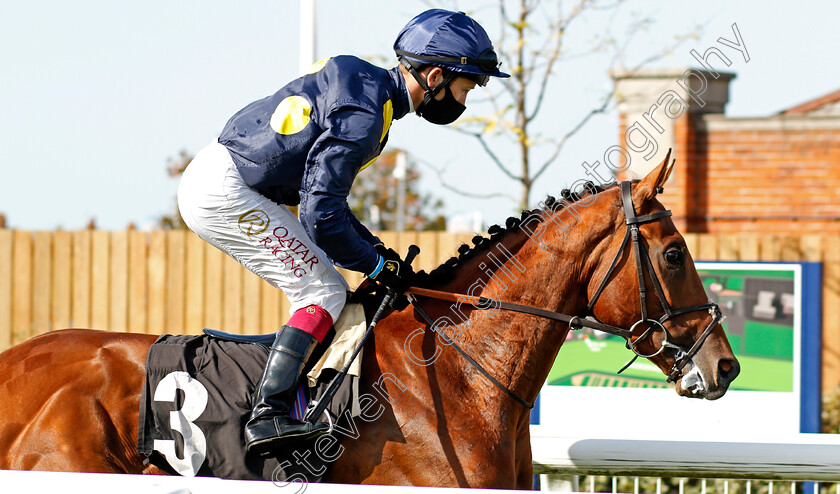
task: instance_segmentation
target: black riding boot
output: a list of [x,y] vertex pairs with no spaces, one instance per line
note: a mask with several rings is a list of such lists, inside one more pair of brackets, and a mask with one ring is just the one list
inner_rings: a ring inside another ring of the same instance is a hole
[[262,376],[254,395],[254,406],[250,418],[245,427],[245,437],[248,451],[257,454],[264,454],[276,449],[281,444],[312,438],[326,432],[329,428],[327,424],[302,422],[290,417],[290,411],[294,404],[300,376],[305,365],[318,343],[316,339],[309,334],[295,327],[283,326],[276,336],[273,344]]

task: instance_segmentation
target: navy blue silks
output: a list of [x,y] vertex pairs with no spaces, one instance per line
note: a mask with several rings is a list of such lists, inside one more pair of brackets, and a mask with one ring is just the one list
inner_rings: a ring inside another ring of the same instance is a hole
[[218,140],[229,150],[244,181],[262,194],[278,203],[290,205],[300,204],[299,217],[308,235],[338,266],[369,274],[376,266],[379,257],[372,245],[379,242],[353,215],[346,200],[357,173],[382,153],[392,120],[402,118],[409,110],[408,93],[402,76],[397,67],[385,70],[353,56],[337,56],[315,65],[312,72],[291,82],[272,95],[252,103],[241,110],[228,121]]

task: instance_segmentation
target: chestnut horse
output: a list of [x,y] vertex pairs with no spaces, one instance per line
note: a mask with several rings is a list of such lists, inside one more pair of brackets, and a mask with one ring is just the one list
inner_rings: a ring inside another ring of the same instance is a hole
[[[717,317],[708,309],[680,313],[679,308],[706,307],[707,297],[684,241],[656,197],[674,165],[666,160],[632,188],[631,214],[648,217],[640,226],[639,247],[623,241],[628,222],[619,186],[592,188],[576,200],[546,201],[550,207],[529,213],[529,218],[490,229],[491,239],[479,240],[475,249],[460,248],[461,258],[446,262],[453,276],[446,282],[434,276],[427,280],[436,290],[488,297],[582,317],[619,328],[635,327],[631,339],[640,353],[655,353],[666,336],[671,345],[649,359],[666,374],[673,373],[679,395],[711,399],[722,397],[740,369]],[[436,334],[411,306],[383,317],[364,351],[362,392],[372,393],[376,381],[383,383],[391,400],[376,420],[358,422],[358,440],[344,439],[324,480],[329,482],[530,489],[533,480],[529,435],[529,409],[506,394]],[[0,353],[0,468],[92,472],[161,473],[136,453],[139,399],[145,376],[145,357],[156,336],[66,329],[36,337]],[[529,402],[535,400],[570,329],[568,323],[505,310],[482,310],[419,296],[420,307],[435,321],[450,321],[435,329],[450,336],[503,386]],[[645,309],[647,319],[663,320],[664,328],[642,337],[643,325],[633,326]],[[639,278],[649,293],[661,292],[668,304],[651,295],[641,306]],[[639,250],[651,260],[641,277],[637,272]],[[694,346],[698,347],[676,372],[673,365]],[[665,318],[666,306],[675,308],[673,317]],[[692,373],[691,385],[682,383]]]

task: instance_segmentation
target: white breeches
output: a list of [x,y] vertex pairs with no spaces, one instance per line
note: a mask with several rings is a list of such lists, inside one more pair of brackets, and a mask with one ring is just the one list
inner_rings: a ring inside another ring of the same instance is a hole
[[[337,271],[323,251],[309,238],[300,222],[287,208],[272,201],[248,186],[242,179],[227,149],[221,144],[215,142],[199,152],[183,173],[178,190],[178,207],[187,226],[200,237],[232,257],[245,267],[284,292],[291,304],[290,313],[310,305],[317,305],[329,312],[336,322],[345,303],[348,284]],[[264,328],[273,331],[280,328]]]

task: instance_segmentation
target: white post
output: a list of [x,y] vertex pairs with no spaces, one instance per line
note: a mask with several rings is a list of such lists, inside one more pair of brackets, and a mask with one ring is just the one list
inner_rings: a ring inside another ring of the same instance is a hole
[[575,475],[566,475],[540,474],[540,491],[548,491],[574,493],[579,492],[579,478]]
[[300,0],[300,51],[299,66],[301,75],[307,73],[311,67],[316,61],[315,57],[316,49],[316,23],[315,18],[316,4],[316,0]]
[[480,235],[483,230],[483,214],[481,210],[477,210],[473,212],[473,232],[474,232]]
[[376,204],[372,204],[369,209],[370,217],[370,221],[373,229],[377,231],[381,230],[381,213],[379,208]]
[[395,231],[400,232],[405,231],[405,212],[406,192],[407,160],[404,152],[399,152],[396,157],[396,161],[393,176],[397,179],[396,202],[396,212]]

